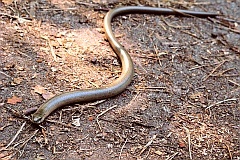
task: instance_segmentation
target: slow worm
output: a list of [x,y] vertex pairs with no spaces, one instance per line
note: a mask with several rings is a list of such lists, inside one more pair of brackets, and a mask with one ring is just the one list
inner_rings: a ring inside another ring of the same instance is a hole
[[136,6],[126,6],[110,10],[106,15],[104,19],[104,27],[106,36],[111,46],[116,54],[120,60],[122,68],[122,73],[117,79],[107,86],[95,89],[91,89],[79,90],[63,93],[52,98],[41,105],[36,112],[32,115],[32,119],[34,123],[39,123],[43,122],[45,118],[55,110],[63,106],[64,106],[76,103],[86,102],[109,98],[117,95],[124,91],[131,81],[134,73],[134,69],[132,61],[130,56],[124,48],[118,41],[115,37],[112,30],[111,23],[113,18],[119,15],[135,13],[140,14],[155,14],[162,15],[160,14],[169,15],[174,15],[185,16],[190,15],[198,17],[214,17],[220,15],[216,13],[190,11],[186,10],[159,8],[148,7]]

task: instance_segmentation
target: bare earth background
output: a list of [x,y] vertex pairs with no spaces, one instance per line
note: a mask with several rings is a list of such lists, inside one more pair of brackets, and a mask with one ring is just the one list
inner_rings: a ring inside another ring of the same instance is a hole
[[[193,159],[240,159],[240,47],[240,0],[213,0],[209,1],[191,0],[164,0],[160,1],[140,0],[131,1],[123,0],[63,1],[51,0],[1,0],[0,5],[0,149],[0,159],[33,159],[37,160],[64,159],[76,160],[81,159]],[[103,18],[109,9],[128,5],[137,5],[217,12],[224,15],[215,19],[203,19],[191,17],[186,18],[173,16],[145,15],[128,15],[116,17],[112,23],[116,36],[132,56],[135,67],[135,74],[131,85],[120,95],[106,100],[93,103],[72,105],[64,107],[52,113],[40,127],[21,117],[38,106],[54,95],[71,90],[89,88],[94,88],[111,83],[121,72],[120,64],[105,38],[103,27]]]

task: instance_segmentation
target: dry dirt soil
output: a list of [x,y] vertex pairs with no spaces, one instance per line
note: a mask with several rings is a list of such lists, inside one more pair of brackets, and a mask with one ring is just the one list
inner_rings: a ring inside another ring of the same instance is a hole
[[[164,0],[160,1],[140,0],[131,1],[123,0],[95,0],[91,1],[49,0],[1,0],[0,5],[0,141],[0,159],[6,160],[11,159],[34,160],[67,159],[73,160],[86,159],[162,159],[166,160],[199,159],[240,159],[240,32],[240,0],[213,0],[209,1],[191,0]],[[135,72],[132,82],[122,94],[102,101],[66,106],[54,112],[40,125],[32,124],[30,113],[52,96],[73,90],[91,88],[95,88],[109,84],[118,77],[121,71],[121,65],[105,37],[103,28],[103,19],[108,10],[113,8],[128,5],[138,5],[215,12],[222,14],[216,18],[201,18],[191,17],[131,14],[117,17],[113,20],[112,25],[117,38],[131,55],[134,63]]]

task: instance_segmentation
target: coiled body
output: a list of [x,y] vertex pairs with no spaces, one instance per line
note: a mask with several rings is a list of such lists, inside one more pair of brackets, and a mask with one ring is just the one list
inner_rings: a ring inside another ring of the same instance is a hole
[[127,7],[122,7],[111,10],[107,13],[104,19],[104,27],[106,36],[111,46],[116,54],[120,60],[122,68],[122,72],[118,79],[117,79],[112,83],[104,87],[95,89],[78,90],[70,92],[63,93],[54,97],[43,104],[39,108],[32,116],[32,120],[36,123],[40,123],[44,121],[44,119],[56,109],[66,105],[77,103],[93,101],[104,99],[117,95],[126,89],[126,88],[130,83],[132,79],[134,73],[134,69],[132,61],[130,56],[120,43],[116,39],[112,31],[111,24],[112,19],[118,15],[134,13],[141,14],[155,14],[176,15],[183,16],[190,15],[198,17],[214,17],[219,15],[215,13],[203,12],[199,12],[184,10],[175,10],[163,8],[144,7],[136,6],[125,6]]

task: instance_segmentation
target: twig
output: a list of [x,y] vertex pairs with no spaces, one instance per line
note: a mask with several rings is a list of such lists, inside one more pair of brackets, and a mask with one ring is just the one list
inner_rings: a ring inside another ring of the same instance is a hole
[[[22,148],[34,137],[39,130],[38,128],[37,130],[35,130],[33,134],[19,147]],[[21,154],[18,156],[18,160],[23,154],[24,152],[24,148],[22,152],[21,150]]]
[[239,77],[240,75],[240,74],[227,74],[223,75],[212,75],[212,77]]
[[229,147],[226,143],[224,143],[227,148],[228,152],[229,152],[229,156],[231,160],[233,159],[232,154]]
[[30,107],[32,108],[27,108],[27,109],[23,111],[23,115],[25,115],[26,116],[31,114],[35,112],[38,108],[39,107]]
[[21,55],[23,55],[31,59],[33,58],[28,55],[18,50],[16,52],[20,54]]
[[1,127],[0,126],[0,131],[3,131],[4,129],[5,128],[12,125],[13,124],[8,123],[7,124]]
[[152,144],[154,139],[156,139],[156,137],[158,136],[154,135],[153,136],[149,142],[145,145],[139,154],[139,156]]
[[55,63],[57,61],[55,51],[54,53],[53,45],[52,47],[51,42],[49,38],[48,37],[48,42],[52,56],[53,56]]
[[156,55],[159,63],[160,67],[162,66],[162,62],[161,62],[159,54],[159,50],[156,44],[155,45],[152,39],[153,38],[150,38],[150,39],[154,45],[153,45],[155,52]]
[[44,143],[47,144],[48,144],[48,140],[44,129],[42,128],[41,127],[41,131],[44,137]]
[[214,75],[211,75],[217,77],[217,76],[221,77],[219,76],[223,76],[223,74],[230,71],[236,69],[234,68],[230,68],[223,71],[221,71],[221,72]]
[[90,3],[82,2],[78,2],[77,0],[76,4],[84,5],[91,6],[100,6],[97,4]]
[[197,69],[204,67],[206,67],[214,65],[220,64],[218,61],[217,63],[209,64],[198,64],[201,66],[197,66],[189,69],[189,71]]
[[137,89],[166,89],[168,87],[156,86],[151,86],[147,87],[140,87]]
[[195,5],[208,5],[212,3],[210,2],[189,2],[191,3],[184,1],[168,1],[171,2],[173,4],[178,4],[183,5],[187,4],[192,6]]
[[196,16],[185,13],[182,12],[176,9],[172,8],[169,9],[174,10],[172,11],[176,12],[184,16],[188,17],[197,18]]
[[99,122],[99,117],[106,113],[107,112],[117,107],[117,105],[115,105],[111,107],[99,114],[96,119],[98,125],[101,131],[102,131],[102,129]]
[[12,139],[8,144],[6,147],[7,148],[13,143],[23,129],[26,124],[26,121],[25,121],[15,135]]
[[209,74],[202,80],[204,81],[208,79],[218,68],[226,62],[228,61],[226,60],[224,60],[214,68],[210,73],[211,74]]
[[124,147],[126,144],[128,139],[126,137],[126,139],[122,147],[121,148],[119,156],[119,160],[121,159],[122,152]]
[[[161,17],[163,22],[168,26],[176,29],[185,28],[187,29],[192,27],[187,26],[177,26],[169,24],[163,17]],[[179,31],[189,35],[195,38],[200,39],[197,35],[184,30],[179,30]],[[184,14],[182,12],[179,13]],[[175,9],[174,11],[176,11]],[[190,14],[189,16],[191,16]],[[188,17],[188,14],[187,15]]]
[[69,10],[78,10],[78,8],[66,8],[62,9],[58,8],[40,8],[44,11],[56,11]]
[[[167,22],[163,16],[161,16],[161,20],[168,26],[176,29],[184,28],[187,29],[191,29],[191,27],[189,26],[182,26],[176,25],[178,26],[174,25],[173,25]],[[166,30],[168,29],[163,29]]]
[[37,130],[35,130],[33,134],[19,147],[21,148],[25,145],[36,135],[39,130],[38,128]]
[[233,32],[239,34],[240,32],[239,30],[230,28],[223,26],[214,26],[221,29],[225,29],[225,30]]
[[97,83],[91,82],[89,79],[88,82],[92,85],[97,88],[99,88],[99,85],[95,84]]
[[240,86],[240,84],[234,81],[230,80],[228,80],[229,82],[238,86],[239,88]]
[[77,130],[82,131],[82,129],[77,127],[72,126],[68,124],[63,123],[58,121],[52,120],[46,120],[47,122],[56,123],[66,127],[72,128]]
[[188,128],[184,127],[184,128],[186,131],[188,139],[188,144],[189,156],[191,160],[192,158],[191,147],[191,143],[190,132]]
[[21,118],[29,121],[32,122],[31,118],[28,117],[23,114],[19,111],[13,109],[7,106],[2,106],[5,108],[11,112],[12,112],[13,115],[19,118]]
[[55,51],[54,53],[53,45],[52,47],[50,39],[46,36],[42,36],[43,39],[47,40],[48,44],[50,48],[50,50],[55,62],[57,61]]
[[0,70],[0,74],[2,74],[10,78],[12,78],[12,77],[1,71]]
[[99,100],[95,102],[89,103],[88,106],[95,106],[101,104],[107,100],[105,99],[101,100]]
[[138,91],[145,91],[145,90],[159,92],[166,91],[167,92],[168,91],[167,87],[163,87],[159,86],[161,87],[139,87],[135,89]]
[[180,30],[180,31],[193,37],[198,39],[202,39],[199,37],[195,34],[188,32],[189,31]]
[[0,12],[0,15],[5,16],[12,18],[17,19],[19,23],[27,22],[31,22],[33,21],[22,18],[18,16],[13,16],[6,13],[4,13]]
[[234,23],[236,23],[240,24],[240,21],[236,20],[238,19],[233,19],[221,17],[221,19],[219,18],[217,19],[227,21]]
[[237,99],[235,98],[231,98],[233,99],[226,99],[215,103],[210,105],[207,107],[205,108],[208,109],[216,105],[220,104],[224,102],[233,101],[237,101]]
[[146,157],[148,157],[151,151],[151,149],[149,149],[146,155],[146,156],[143,157],[143,159],[149,159]]
[[175,152],[173,155],[166,159],[167,160],[171,160],[180,152]]
[[[135,131],[134,128],[134,127],[127,125],[124,123],[119,123],[119,120],[113,119],[105,119],[101,118],[102,121],[104,121],[115,124],[119,125],[132,130]],[[120,122],[122,122],[121,120]]]
[[230,28],[231,27],[230,24],[226,24],[223,22],[219,21],[219,20],[208,17],[208,19],[214,23],[217,23],[221,25],[222,26],[215,26],[215,27],[223,29],[237,33],[240,33],[240,30],[236,29]]

